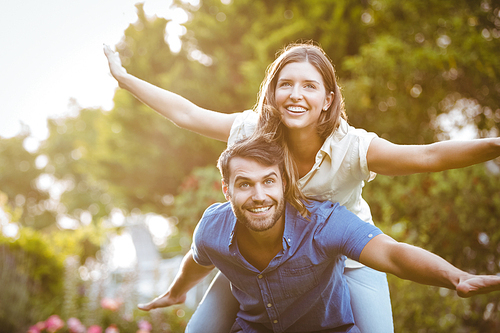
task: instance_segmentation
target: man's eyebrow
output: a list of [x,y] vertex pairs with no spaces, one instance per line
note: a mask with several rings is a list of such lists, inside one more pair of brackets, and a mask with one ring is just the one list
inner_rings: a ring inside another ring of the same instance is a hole
[[268,178],[273,176],[278,177],[278,176],[275,171],[273,171],[263,177],[264,178]]
[[[252,179],[248,177],[237,175],[234,180],[235,183],[242,180],[247,181],[252,181]],[[268,178],[273,176],[278,177],[277,173],[275,171],[271,171],[271,172],[267,174],[262,177],[263,179]]]
[[250,180],[250,178],[242,176],[236,176],[234,180],[234,182],[240,181],[243,180]]

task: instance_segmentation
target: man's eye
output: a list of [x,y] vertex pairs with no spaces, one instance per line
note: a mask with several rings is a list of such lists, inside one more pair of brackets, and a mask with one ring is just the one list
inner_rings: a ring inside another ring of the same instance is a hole
[[245,188],[249,186],[249,184],[247,183],[240,183],[239,186],[241,188]]
[[264,182],[267,184],[273,184],[274,182],[274,180],[273,179],[269,179]]

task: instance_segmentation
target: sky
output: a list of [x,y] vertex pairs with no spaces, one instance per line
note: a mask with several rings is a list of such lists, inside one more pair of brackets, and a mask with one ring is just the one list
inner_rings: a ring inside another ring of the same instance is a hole
[[147,16],[170,17],[176,13],[170,9],[171,0],[32,0],[10,1],[3,5],[0,14],[0,102],[0,137],[7,138],[20,134],[23,124],[29,127],[34,144],[48,137],[47,118],[69,116],[73,99],[78,106],[86,108],[99,107],[108,110],[113,107],[112,98],[118,85],[110,75],[106,59],[102,50],[103,43],[113,46],[119,42],[129,24],[137,20],[135,3],[143,2]]

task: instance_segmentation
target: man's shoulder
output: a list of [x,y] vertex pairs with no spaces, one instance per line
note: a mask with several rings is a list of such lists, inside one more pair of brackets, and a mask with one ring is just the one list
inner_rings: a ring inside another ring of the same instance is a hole
[[226,202],[224,203],[215,203],[208,207],[205,211],[202,217],[202,221],[204,219],[208,219],[216,217],[216,216],[219,217],[233,214],[230,202]]
[[215,236],[227,231],[234,222],[233,219],[235,219],[234,215],[232,211],[230,203],[226,202],[227,203],[217,203],[213,204],[206,209],[202,217],[196,227],[194,234],[198,240],[205,239],[205,241],[209,239],[211,240],[215,239]]
[[309,199],[306,205],[308,209],[311,214],[311,216],[318,215],[329,215],[334,211],[341,209],[342,209],[343,206],[339,205],[339,203],[328,201],[329,200],[324,201],[320,201],[312,199]]
[[344,206],[336,202],[326,201],[309,200],[307,204],[308,209],[310,213],[310,221],[314,221],[316,223],[324,223],[328,221],[335,220],[350,221],[359,219],[355,214],[350,211]]

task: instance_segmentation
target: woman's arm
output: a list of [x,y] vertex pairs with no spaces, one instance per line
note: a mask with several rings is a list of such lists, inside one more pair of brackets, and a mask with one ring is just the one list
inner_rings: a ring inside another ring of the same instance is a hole
[[367,156],[368,167],[370,171],[385,175],[404,175],[427,172],[434,172],[464,167],[490,160],[500,156],[500,137],[498,138],[479,139],[467,141],[444,141],[426,145],[400,145],[394,144],[384,139],[378,138],[373,139],[368,149]]
[[455,267],[442,258],[434,254],[423,249],[406,244],[397,242],[387,235],[380,234],[368,242],[361,253],[359,260],[362,263],[374,269],[393,274],[401,278],[417,282],[423,284],[448,288],[456,291],[460,297],[470,297],[478,294],[482,294],[500,290],[500,276],[490,275],[473,275],[465,272]]
[[184,256],[184,257],[179,270],[168,290],[162,295],[150,302],[145,304],[138,304],[138,308],[145,311],[149,311],[156,308],[168,307],[172,305],[184,303],[186,299],[187,292],[197,284],[213,270],[214,266],[201,266],[194,261],[191,250]]
[[113,52],[109,46],[104,45],[104,52],[107,58],[111,74],[118,82],[120,87],[127,90],[142,102],[180,127],[208,137],[223,141],[227,141],[229,136],[231,127],[238,113],[228,114],[212,111],[199,107],[181,96],[153,85],[134,76],[128,73],[122,65],[118,53]]

